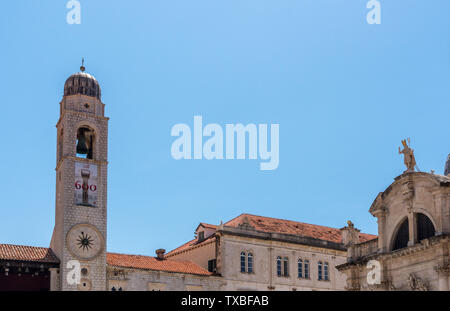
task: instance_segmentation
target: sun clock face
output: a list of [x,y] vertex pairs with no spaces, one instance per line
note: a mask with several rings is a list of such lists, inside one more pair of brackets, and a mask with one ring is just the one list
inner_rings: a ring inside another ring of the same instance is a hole
[[67,233],[67,246],[69,250],[72,255],[81,259],[93,259],[98,256],[101,251],[103,250],[104,242],[102,234],[93,226],[88,224],[80,224],[75,226]]

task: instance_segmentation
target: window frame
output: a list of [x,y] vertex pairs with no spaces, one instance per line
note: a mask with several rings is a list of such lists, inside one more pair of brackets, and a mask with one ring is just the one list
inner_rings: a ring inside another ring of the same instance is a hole
[[214,257],[214,259],[208,260],[208,271],[214,273],[217,271],[217,261]]
[[281,256],[277,256],[276,262],[277,270],[277,275],[278,277],[282,277],[283,276],[282,273],[282,260]]
[[298,258],[297,273],[297,277],[300,278],[304,278],[303,269],[303,262],[302,258]]
[[246,273],[246,253],[245,251],[241,251],[240,256],[240,272],[242,273]]
[[324,262],[323,265],[323,280],[326,281],[330,281],[329,265],[328,262]]
[[284,257],[283,260],[283,276],[288,277],[289,277],[289,259],[288,257]]
[[250,273],[254,273],[254,268],[253,270],[254,265],[254,261],[253,259],[254,257],[252,252],[248,252],[247,255],[247,273],[252,274]]
[[204,231],[200,231],[199,233],[198,231],[198,241],[200,242],[204,240],[205,238]]
[[318,266],[317,264],[318,270],[318,281],[323,281],[323,265],[322,261],[318,261]]
[[305,259],[304,262],[304,278],[306,279],[310,279],[310,263],[309,259]]

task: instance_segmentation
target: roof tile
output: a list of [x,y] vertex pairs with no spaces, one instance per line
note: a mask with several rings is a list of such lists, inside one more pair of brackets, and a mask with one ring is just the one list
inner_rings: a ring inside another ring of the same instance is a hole
[[[342,243],[342,237],[340,229],[294,221],[247,214],[243,214],[224,224],[224,226],[237,227],[245,221],[249,221],[247,222],[258,231],[276,233],[297,235],[309,237],[337,243]],[[375,235],[360,233],[360,242],[364,242],[378,237]]]
[[59,263],[59,260],[52,250],[48,248],[28,246],[18,245],[4,244],[0,244],[0,260],[26,261],[48,263]]
[[[294,221],[247,214],[242,214],[224,224],[224,226],[233,227],[237,227],[242,224],[246,223],[253,227],[258,231],[270,233],[277,233],[303,236],[337,243],[342,243],[342,235],[340,229],[317,225],[310,224]],[[215,238],[214,235],[199,243],[196,238],[169,252],[166,256],[172,256],[178,253],[206,243],[206,241]],[[364,233],[359,233],[360,242],[365,242],[376,238],[378,236]],[[199,224],[211,228],[217,229],[218,226],[202,223]]]
[[192,262],[188,261],[181,261],[166,259],[161,260],[154,257],[139,255],[132,255],[113,253],[107,253],[107,264],[111,266],[141,269],[161,271],[178,273],[182,273],[200,275],[212,275],[212,273]]

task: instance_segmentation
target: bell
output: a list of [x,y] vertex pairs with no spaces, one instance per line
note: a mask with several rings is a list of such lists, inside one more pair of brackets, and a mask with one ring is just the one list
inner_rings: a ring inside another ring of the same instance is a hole
[[86,154],[88,153],[88,149],[85,136],[83,131],[83,133],[81,133],[78,139],[78,141],[76,149],[77,154]]

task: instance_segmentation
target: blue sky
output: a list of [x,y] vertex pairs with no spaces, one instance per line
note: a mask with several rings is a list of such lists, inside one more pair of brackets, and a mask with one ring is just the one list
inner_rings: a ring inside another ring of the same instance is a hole
[[[81,57],[86,57],[86,70],[99,80],[107,114],[110,118],[108,197],[108,251],[153,255],[156,248],[172,249],[192,238],[198,222],[218,224],[244,212],[341,228],[349,218],[364,232],[376,233],[376,220],[368,212],[371,203],[404,169],[402,157],[396,152],[402,139],[410,136],[419,168],[423,171],[435,170],[442,175],[445,160],[450,150],[448,142],[450,67],[450,4],[448,0],[381,1],[382,16],[381,25],[367,25],[366,0],[233,0],[221,1],[199,0],[137,0],[129,1],[81,0],[81,25],[66,24],[66,0],[17,0],[2,2],[0,23],[1,97],[0,127],[2,134],[0,160],[1,217],[0,242],[48,247],[54,225],[56,126],[65,79],[79,69]],[[280,164],[276,171],[259,171],[259,160],[175,161],[171,156],[171,127],[179,122],[192,125],[194,115],[202,115],[204,123],[255,123],[280,124]]]

